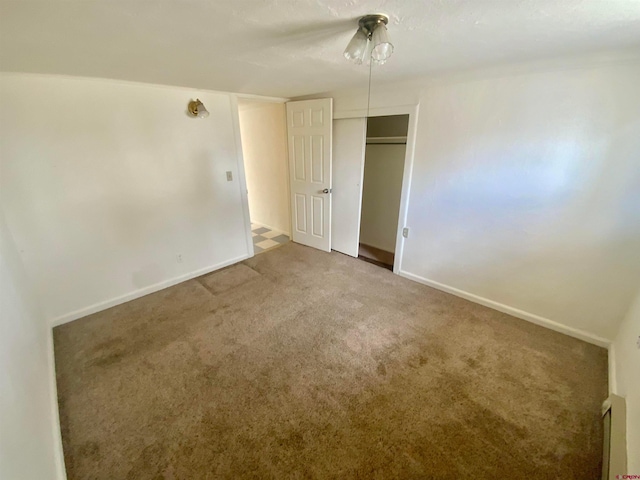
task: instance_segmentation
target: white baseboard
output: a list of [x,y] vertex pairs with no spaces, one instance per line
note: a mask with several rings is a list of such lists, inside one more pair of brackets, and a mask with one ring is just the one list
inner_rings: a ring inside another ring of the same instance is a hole
[[269,225],[260,222],[254,221],[252,219],[251,224],[260,226],[266,228],[267,228],[278,233],[287,235],[287,236],[291,237],[290,232],[285,231],[281,229],[273,227]]
[[227,261],[192,272],[140,289],[134,291],[118,297],[97,303],[93,305],[68,313],[50,320],[50,326],[55,327],[103,310],[141,297],[161,290],[191,279],[211,272],[242,261],[250,257],[246,254]]
[[53,328],[47,328],[47,355],[49,374],[49,384],[51,417],[52,421],[51,424],[54,447],[53,455],[56,469],[55,476],[56,480],[67,480],[62,441],[57,390],[57,382],[54,351],[53,332]]
[[572,328],[552,320],[479,296],[414,274],[401,270],[398,274],[403,277],[434,288],[502,312],[527,321],[596,345],[607,348],[611,345],[611,341],[602,337],[579,329]]

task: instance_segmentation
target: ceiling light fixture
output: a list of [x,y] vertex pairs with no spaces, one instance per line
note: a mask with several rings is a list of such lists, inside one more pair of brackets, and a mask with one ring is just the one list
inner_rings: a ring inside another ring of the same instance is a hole
[[205,118],[209,116],[209,113],[202,102],[198,99],[194,100],[191,100],[188,105],[188,111],[191,116],[201,118]]
[[372,62],[381,65],[386,62],[393,52],[393,46],[390,40],[386,26],[388,23],[388,16],[381,14],[371,14],[360,18],[358,24],[358,29],[349,43],[344,52],[344,58],[352,61],[357,64],[361,64],[365,61],[369,47],[369,43],[371,43],[370,57]]

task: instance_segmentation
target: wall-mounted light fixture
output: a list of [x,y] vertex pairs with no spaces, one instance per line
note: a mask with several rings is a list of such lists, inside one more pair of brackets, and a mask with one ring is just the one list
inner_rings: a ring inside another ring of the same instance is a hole
[[361,64],[366,60],[367,52],[369,52],[369,41],[371,44],[370,57],[373,62],[380,65],[384,64],[393,52],[393,46],[389,38],[386,26],[388,23],[388,16],[381,14],[371,14],[360,18],[358,24],[358,29],[349,43],[344,52],[345,58],[352,61],[357,64]]
[[201,118],[205,118],[209,116],[209,113],[202,102],[198,99],[189,102],[188,107],[188,111],[191,116]]

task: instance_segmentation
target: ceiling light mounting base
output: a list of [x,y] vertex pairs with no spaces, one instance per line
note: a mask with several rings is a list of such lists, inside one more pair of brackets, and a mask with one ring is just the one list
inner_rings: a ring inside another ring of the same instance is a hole
[[187,110],[188,114],[192,117],[205,118],[209,116],[209,113],[204,104],[198,99],[194,100],[191,100],[188,104]]
[[382,24],[387,25],[389,19],[387,15],[381,14],[370,14],[360,18],[358,22],[360,29],[364,30],[366,34],[370,37],[374,30],[377,25]]

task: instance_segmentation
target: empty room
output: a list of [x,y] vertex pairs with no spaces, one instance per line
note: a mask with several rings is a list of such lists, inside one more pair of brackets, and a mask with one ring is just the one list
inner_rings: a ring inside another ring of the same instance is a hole
[[0,0],[0,480],[372,479],[593,479],[640,478],[640,2],[635,0],[399,1],[216,1]]

